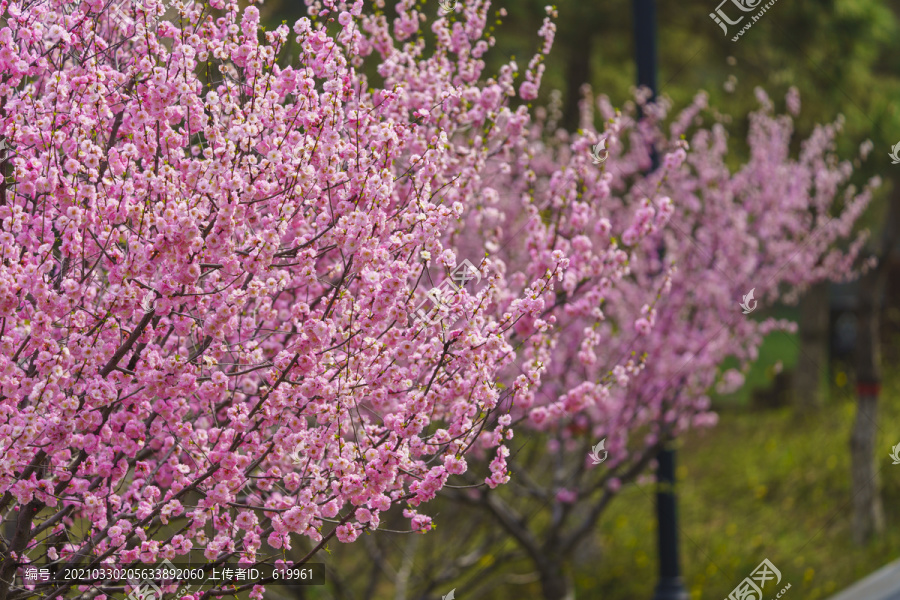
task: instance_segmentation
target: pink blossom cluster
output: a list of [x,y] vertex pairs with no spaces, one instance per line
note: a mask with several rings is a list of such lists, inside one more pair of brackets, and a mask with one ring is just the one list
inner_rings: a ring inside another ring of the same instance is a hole
[[[311,2],[310,17],[265,32],[257,8],[223,0],[175,3],[174,14],[157,0],[133,3],[128,19],[111,19],[99,0],[80,2],[11,0],[0,3],[0,136],[13,153],[0,164],[5,176],[0,193],[0,518],[17,522],[15,534],[0,546],[0,598],[7,598],[16,568],[42,558],[112,563],[155,562],[200,550],[209,561],[234,557],[250,565],[307,537],[315,544],[305,561],[334,537],[346,543],[379,526],[381,514],[400,504],[412,531],[427,531],[433,524],[418,508],[468,465],[464,456],[474,448],[491,456],[483,481],[492,487],[508,481],[509,406],[529,406],[544,365],[534,356],[512,387],[498,385],[499,373],[515,361],[515,338],[550,346],[556,284],[569,294],[578,277],[594,276],[606,292],[626,273],[631,254],[616,247],[535,245],[543,218],[524,190],[535,185],[546,158],[534,152],[528,107],[510,105],[535,96],[555,29],[549,17],[539,33],[543,43],[517,90],[518,66],[511,61],[494,77],[485,76],[482,56],[495,41],[486,33],[490,3],[471,0],[456,14],[436,18],[401,0],[392,23],[382,14],[363,14],[363,0]],[[530,218],[527,238],[512,240],[532,262],[515,267],[493,256],[511,248],[463,246],[463,227],[493,228],[508,192],[495,183],[495,172],[521,176],[523,193],[512,202]],[[482,272],[478,289],[461,289],[451,309],[460,326],[413,322],[412,307],[467,256]],[[542,192],[556,211],[578,195],[561,180]],[[372,88],[360,68],[366,60],[379,60],[384,84]],[[416,31],[429,20],[438,45],[427,55]],[[289,66],[279,61],[292,35],[302,52]],[[647,236],[657,225],[636,220],[632,237]],[[54,597],[75,593],[69,585],[41,591]],[[606,221],[596,230],[606,236],[616,229]]]

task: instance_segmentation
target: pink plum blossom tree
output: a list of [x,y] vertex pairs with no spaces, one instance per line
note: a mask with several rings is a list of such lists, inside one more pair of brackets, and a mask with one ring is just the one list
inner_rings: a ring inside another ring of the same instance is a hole
[[[427,57],[417,28],[431,17],[402,0],[392,23],[381,13],[363,14],[363,0],[313,2],[308,18],[264,32],[257,7],[218,0],[164,4],[150,0],[114,10],[103,1],[15,0],[0,2],[0,134],[5,149],[0,197],[0,578],[0,600],[32,596],[67,597],[79,593],[74,582],[12,584],[24,566],[44,563],[127,566],[201,554],[212,565],[229,559],[247,567],[279,560],[300,540],[310,543],[302,565],[334,538],[346,544],[379,527],[382,514],[401,504],[410,533],[428,531],[433,519],[419,510],[455,475],[467,471],[465,456],[475,451],[489,462],[480,481],[492,488],[508,481],[509,406],[533,407],[531,391],[544,367],[535,353],[512,385],[498,386],[498,374],[516,358],[518,340],[551,345],[556,296],[587,275],[608,292],[626,272],[634,253],[611,244],[594,250],[581,242],[550,244],[537,197],[553,211],[574,209],[575,186],[562,167],[549,187],[538,181],[550,158],[534,151],[527,106],[510,105],[535,98],[555,29],[548,18],[539,34],[544,42],[517,89],[518,66],[512,62],[488,78],[481,57],[494,42],[486,30],[489,2],[471,0],[452,14],[432,19],[436,45]],[[520,182],[504,211],[523,211],[528,234],[483,247],[464,246],[464,225],[490,225],[498,215],[498,172]],[[441,297],[425,294],[446,282],[466,256],[477,269],[476,285],[456,286]],[[103,581],[90,588],[99,600],[126,590],[122,582]],[[372,88],[359,67],[374,58],[385,84]],[[280,61],[290,35],[302,51],[290,65]],[[644,223],[621,234],[636,242],[655,228]],[[501,250],[531,257],[519,265],[492,257]],[[417,318],[417,306],[441,299],[427,319]],[[238,588],[260,599],[265,588],[250,582]],[[603,221],[595,235],[605,238],[620,230]],[[197,596],[222,595],[221,585]]]
[[[705,394],[725,353],[751,359],[753,344],[779,323],[730,322],[737,294],[753,282],[760,298],[775,299],[780,282],[797,286],[833,275],[857,250],[825,256],[826,249],[851,226],[868,197],[848,195],[843,217],[823,223],[850,168],[831,164],[823,151],[834,131],[821,130],[796,162],[786,162],[789,123],[759,114],[747,168],[733,176],[724,165],[725,137],[720,127],[694,134],[691,153],[679,138],[701,106],[692,107],[665,138],[657,131],[665,110],[640,123],[604,110],[613,121],[603,133],[544,136],[521,101],[535,100],[555,29],[549,17],[539,33],[543,45],[521,76],[514,61],[486,77],[482,58],[491,46],[488,1],[468,0],[448,15],[430,15],[401,0],[391,21],[378,9],[364,14],[362,0],[310,2],[310,18],[263,32],[257,9],[219,0],[164,5],[154,0],[130,6],[126,19],[99,0],[80,2],[14,0],[0,4],[0,132],[6,152],[0,186],[0,460],[0,600],[34,594],[9,584],[21,566],[48,561],[127,565],[201,553],[210,564],[235,559],[248,566],[278,559],[301,539],[311,547],[297,563],[307,562],[332,539],[351,543],[397,505],[414,533],[432,529],[432,518],[420,510],[457,474],[491,489],[509,480],[507,460],[514,421],[556,436],[559,449],[579,450],[599,435],[609,435],[610,471],[603,477],[576,460],[577,478],[550,486],[558,507],[606,494],[643,467],[659,441],[713,420]],[[668,153],[664,170],[645,178],[650,140]],[[465,258],[478,267],[475,285],[447,285]],[[604,166],[594,165],[588,151],[603,135],[613,154]],[[279,60],[292,33],[302,52],[290,66]],[[73,584],[36,585],[51,597],[76,594]],[[376,60],[383,84],[372,87],[360,68]],[[92,586],[100,600],[123,589],[120,581]],[[428,21],[436,43],[427,49],[419,28]],[[640,444],[628,436],[643,427],[651,432]],[[465,456],[484,462],[475,477]],[[424,320],[418,308],[438,299]]]

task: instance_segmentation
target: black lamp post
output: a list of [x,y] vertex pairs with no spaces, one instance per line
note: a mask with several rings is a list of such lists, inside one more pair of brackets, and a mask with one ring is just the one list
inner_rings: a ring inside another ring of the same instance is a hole
[[683,585],[679,567],[676,505],[674,489],[674,472],[675,450],[665,447],[659,451],[657,477],[658,481],[657,504],[658,533],[660,578],[652,600],[686,600],[690,597]]
[[[658,453],[657,488],[657,508],[660,578],[656,588],[653,600],[686,600],[690,597],[683,585],[679,565],[676,505],[674,489],[675,479],[674,473],[675,451],[667,446],[663,446]],[[657,89],[656,15],[655,0],[633,0],[637,72],[638,86],[646,86],[652,91],[651,99],[655,99]],[[652,153],[652,170],[656,169],[660,162],[655,148]]]

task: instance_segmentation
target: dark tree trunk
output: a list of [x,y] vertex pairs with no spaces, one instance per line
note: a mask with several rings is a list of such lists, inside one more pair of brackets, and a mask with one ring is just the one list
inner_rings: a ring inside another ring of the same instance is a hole
[[888,211],[878,251],[878,266],[861,278],[860,284],[858,310],[858,332],[856,342],[856,369],[858,404],[857,413],[850,441],[851,452],[853,519],[853,539],[860,545],[884,530],[884,512],[879,490],[879,475],[876,456],[882,454],[876,451],[876,442],[878,429],[877,412],[881,381],[880,364],[881,333],[880,320],[883,292],[887,273],[897,242],[897,235],[900,230],[900,196],[895,192],[889,201]]
[[858,310],[858,326],[856,369],[858,396],[857,413],[851,436],[853,523],[853,538],[856,543],[863,544],[876,534],[880,534],[884,528],[884,515],[879,489],[879,473],[877,468],[875,443],[877,435],[877,408],[880,384],[879,351],[879,299],[885,268],[880,266],[865,275],[861,280]]
[[822,405],[822,375],[828,371],[828,321],[829,317],[828,284],[822,283],[811,287],[802,298],[800,304],[799,330],[800,346],[798,361],[793,377],[795,406],[802,411],[816,410]]
[[539,565],[540,583],[544,600],[575,600],[573,585],[569,577],[564,573],[561,562],[554,560],[548,560]]

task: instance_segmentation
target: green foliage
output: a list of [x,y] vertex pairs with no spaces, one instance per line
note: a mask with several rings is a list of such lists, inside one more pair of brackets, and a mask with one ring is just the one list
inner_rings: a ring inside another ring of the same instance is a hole
[[[717,408],[729,408],[735,406],[746,408],[750,407],[750,398],[753,391],[768,388],[773,382],[775,374],[775,365],[780,362],[783,370],[790,371],[796,366],[799,356],[799,340],[797,335],[783,332],[775,332],[765,338],[759,350],[759,359],[753,363],[745,376],[745,384],[734,393],[726,395],[711,394]],[[756,319],[763,319],[771,317],[797,322],[799,315],[797,307],[780,306],[770,310],[753,314]],[[738,361],[732,357],[727,357],[720,370],[724,371],[738,366]]]
[[[856,406],[848,387],[831,391],[836,400],[817,415],[796,422],[788,409],[763,414],[751,412],[725,413],[716,429],[689,434],[677,456],[679,531],[685,585],[693,600],[724,597],[766,557],[783,573],[781,587],[791,582],[791,595],[810,600],[824,599],[900,556],[900,531],[890,528],[884,537],[861,549],[850,546],[850,506],[851,500],[849,439]],[[604,559],[599,570],[588,555],[576,569],[577,591],[590,590],[591,596],[615,600],[652,597],[657,575],[653,487],[648,484],[624,489],[620,500],[611,505],[601,524],[600,551]],[[878,468],[884,475],[895,471],[888,454],[900,436],[900,379],[894,377],[885,388],[883,423],[876,442]],[[900,486],[896,477],[884,476],[883,493],[888,522],[897,520]]]

